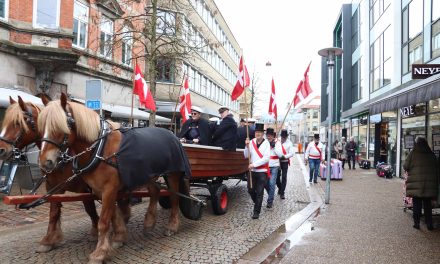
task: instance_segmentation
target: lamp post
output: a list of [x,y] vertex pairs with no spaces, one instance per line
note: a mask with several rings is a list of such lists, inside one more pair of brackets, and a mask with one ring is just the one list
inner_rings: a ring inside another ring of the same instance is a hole
[[328,101],[328,132],[327,155],[327,161],[326,180],[325,199],[325,203],[329,205],[330,197],[330,187],[331,165],[331,157],[332,135],[332,127],[331,129],[333,118],[332,114],[333,110],[333,68],[335,64],[335,56],[339,56],[342,55],[343,51],[341,48],[333,47],[329,47],[331,48],[327,48],[319,50],[318,53],[321,56],[327,58],[328,74],[328,92],[329,96]]

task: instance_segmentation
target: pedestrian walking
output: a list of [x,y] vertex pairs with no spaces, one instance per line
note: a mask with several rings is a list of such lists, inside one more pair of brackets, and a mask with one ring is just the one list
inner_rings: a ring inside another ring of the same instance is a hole
[[324,162],[325,149],[324,145],[320,142],[320,139],[319,134],[314,134],[314,140],[308,144],[307,148],[305,152],[305,165],[309,164],[310,174],[309,179],[309,183],[313,183],[311,182],[317,183],[317,179],[319,176],[320,164],[323,160]]
[[249,169],[251,174],[252,186],[250,186],[250,180],[248,180],[248,191],[254,204],[252,219],[258,219],[261,211],[262,204],[264,192],[264,188],[270,176],[269,171],[270,147],[269,142],[263,138],[264,132],[264,124],[257,123],[255,126],[255,138],[251,140],[246,139],[246,144],[244,154],[245,158],[248,158],[250,154],[250,160]]
[[287,140],[288,135],[287,130],[283,129],[282,131],[281,129],[281,139],[282,157],[278,160],[280,160],[280,170],[278,171],[278,175],[276,180],[276,184],[278,188],[278,195],[279,193],[281,199],[285,199],[285,191],[287,183],[287,178],[288,168],[290,165],[290,158],[293,157],[294,153],[293,146],[290,140]]
[[417,137],[414,147],[407,157],[403,166],[408,175],[406,182],[406,195],[413,198],[413,217],[414,223],[413,227],[420,230],[420,220],[422,213],[422,204],[424,209],[425,221],[428,230],[433,230],[432,213],[432,208],[431,199],[437,199],[439,190],[439,171],[437,159],[435,155],[432,151],[424,137]]
[[342,150],[341,155],[342,167],[343,171],[345,168],[345,164],[347,157],[347,153],[346,146],[347,144],[346,139],[347,138],[343,137],[341,139],[341,146]]
[[351,159],[353,163],[353,170],[355,170],[355,164],[356,160],[355,155],[357,147],[357,145],[354,141],[354,137],[351,137],[349,142],[347,143],[345,148],[347,152],[347,159],[349,168],[351,171],[352,166],[351,165]]
[[268,194],[267,204],[267,208],[273,208],[273,203],[278,172],[280,165],[279,158],[283,156],[282,152],[281,143],[277,140],[275,136],[275,132],[273,128],[267,128],[266,133],[266,137],[270,145],[270,161],[269,159],[270,176],[271,176],[265,187]]

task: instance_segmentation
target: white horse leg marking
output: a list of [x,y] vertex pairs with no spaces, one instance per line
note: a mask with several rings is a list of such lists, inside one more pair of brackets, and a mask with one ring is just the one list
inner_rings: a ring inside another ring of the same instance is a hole
[[4,127],[1,132],[0,136],[3,137],[4,137],[7,131],[7,127]]

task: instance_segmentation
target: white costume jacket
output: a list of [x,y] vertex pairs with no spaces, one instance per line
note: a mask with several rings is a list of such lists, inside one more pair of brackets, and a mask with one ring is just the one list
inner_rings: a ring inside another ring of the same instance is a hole
[[285,142],[281,144],[283,156],[287,159],[283,160],[280,160],[280,162],[289,162],[289,159],[294,156],[294,153],[293,146],[290,140],[286,140]]
[[[270,156],[269,167],[280,167],[279,158],[283,156],[282,148],[281,146],[281,142],[276,139],[274,139],[275,143],[275,147],[274,148],[270,148]],[[268,141],[269,145],[271,144]]]
[[250,151],[251,163],[252,163],[254,167],[251,171],[258,172],[267,172],[268,164],[270,156],[270,147],[269,142],[265,139],[259,147],[258,150],[262,156],[261,158],[260,156],[256,149],[257,145],[256,138],[255,138],[250,141],[249,145],[249,149],[248,151],[248,146],[245,147],[244,154],[245,158],[246,158],[250,157],[248,155]]
[[308,144],[305,154],[305,159],[320,159],[322,162],[325,158],[325,147],[320,141],[317,146],[316,144],[315,146],[315,141],[314,143],[313,141]]

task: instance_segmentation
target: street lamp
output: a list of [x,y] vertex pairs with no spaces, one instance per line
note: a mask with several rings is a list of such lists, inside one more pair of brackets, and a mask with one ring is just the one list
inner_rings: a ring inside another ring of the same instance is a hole
[[325,203],[329,205],[330,197],[330,187],[331,165],[331,155],[332,137],[331,128],[333,117],[332,113],[333,111],[333,69],[335,62],[335,56],[339,56],[342,55],[343,51],[341,48],[335,47],[332,47],[319,50],[318,53],[321,56],[327,58],[328,74],[328,92],[329,96],[328,101],[328,132],[327,155],[327,168],[325,196]]

